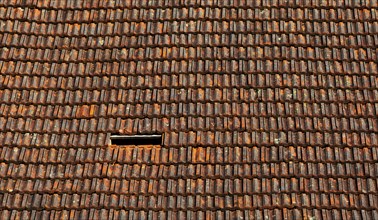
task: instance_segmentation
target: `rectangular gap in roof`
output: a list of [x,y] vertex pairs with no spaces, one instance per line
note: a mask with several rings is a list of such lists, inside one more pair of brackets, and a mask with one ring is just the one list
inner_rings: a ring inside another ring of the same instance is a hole
[[162,145],[162,135],[158,134],[148,135],[125,135],[115,134],[111,134],[110,138],[111,140],[111,145],[137,145],[135,146],[142,145]]

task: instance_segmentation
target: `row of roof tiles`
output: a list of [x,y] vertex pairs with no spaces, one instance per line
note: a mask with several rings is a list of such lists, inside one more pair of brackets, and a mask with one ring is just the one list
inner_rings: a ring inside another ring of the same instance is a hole
[[[160,112],[160,107],[167,107],[169,112],[171,107],[180,113],[196,111],[203,108],[209,107],[208,111],[212,111],[218,116],[217,112],[223,112],[222,108],[227,108],[238,104],[241,108],[241,103],[245,103],[243,107],[248,108],[254,105],[268,105],[268,103],[282,108],[282,112],[285,112],[285,108],[289,108],[288,105],[295,106],[295,103],[305,103],[312,109],[314,103],[332,105],[352,103],[364,103],[368,101],[372,104],[378,103],[378,90],[374,89],[364,89],[360,88],[354,89],[329,89],[317,88],[318,89],[291,88],[237,89],[233,88],[223,89],[207,88],[189,89],[185,90],[181,89],[151,89],[145,90],[141,89],[131,90],[126,89],[96,90],[26,90],[4,89],[0,97],[0,101],[7,104],[42,105],[87,105],[96,104],[100,105],[104,102],[108,104],[118,104],[113,107],[128,107],[131,114],[140,115],[139,111],[153,112],[155,111]],[[185,109],[180,109],[180,107],[188,107]],[[227,110],[224,114],[229,114]]]
[[[231,117],[223,116],[213,117],[182,115],[184,116],[172,118],[175,116],[170,117],[158,116],[147,118],[136,116],[124,118],[119,117],[115,118],[91,117],[91,119],[81,118],[71,118],[68,116],[65,118],[43,119],[39,118],[13,118],[9,117],[6,121],[4,117],[0,117],[0,123],[3,128],[1,132],[11,131],[15,132],[48,133],[56,134],[57,133],[79,133],[102,132],[106,131],[111,132],[119,131],[124,126],[139,127],[146,126],[143,130],[161,130],[180,131],[184,132],[196,130],[197,131],[237,131],[241,132],[246,131],[255,132],[272,131],[270,132],[284,131],[321,132],[329,133],[333,131],[337,132],[352,133],[360,131],[366,133],[377,132],[377,120],[374,114],[367,118],[363,117],[355,118],[333,118],[325,117],[313,118],[309,116],[295,117],[260,116],[245,118],[247,117]],[[133,130],[136,128],[129,128]],[[170,123],[170,125],[165,124]]]
[[265,195],[218,195],[214,196],[202,195],[188,195],[184,196],[178,195],[163,195],[155,196],[133,195],[129,196],[125,195],[105,194],[66,194],[62,195],[56,194],[51,195],[47,194],[32,194],[14,195],[7,193],[0,195],[2,203],[0,205],[6,209],[27,210],[33,209],[42,210],[53,210],[59,207],[70,210],[71,209],[96,208],[134,210],[152,210],[156,211],[165,210],[200,210],[204,211],[209,210],[235,210],[234,207],[239,207],[239,210],[249,210],[255,207],[268,209],[281,207],[292,208],[298,207],[307,208],[330,209],[334,208],[345,209],[357,209],[374,210],[378,202],[378,197],[373,195],[359,194],[339,194],[313,193],[303,194],[289,193],[285,193]]
[[[148,60],[136,62],[132,61],[128,62],[120,62],[116,60],[112,60],[101,62],[96,61],[83,63],[73,61],[71,62],[56,63],[46,60],[43,62],[31,62],[27,60],[22,61],[6,60],[8,61],[0,60],[0,67],[4,75],[20,75],[71,76],[77,76],[130,75],[138,75],[167,74],[172,74],[173,78],[185,73],[192,77],[194,73],[201,75],[211,72],[215,74],[221,74],[227,78],[231,76],[230,73],[243,73],[251,77],[254,75],[270,73],[292,74],[296,74],[337,75],[335,74],[346,75],[374,75],[377,71],[377,63],[374,61],[367,62],[359,61],[341,61],[325,60],[321,61],[301,60],[271,60],[264,58],[256,60],[172,60],[161,60],[159,59],[154,61]],[[179,83],[180,78],[175,81],[167,81],[173,85]],[[230,86],[225,83],[232,83],[226,80],[222,86]],[[166,76],[166,81],[171,77]],[[263,79],[265,77],[258,76]]]
[[[287,132],[279,131],[252,131],[248,132],[232,131],[219,131],[215,132],[211,131],[198,131],[194,132],[190,131],[176,132],[172,131],[171,133],[165,133],[164,145],[170,147],[197,146],[231,146],[249,146],[253,145],[266,146],[304,146],[308,145],[315,146],[329,146],[340,147],[353,146],[357,148],[366,147],[378,147],[378,138],[376,132],[333,132],[285,131]],[[13,131],[5,132],[0,132],[0,143],[4,146],[23,146],[28,147],[32,146],[42,148],[49,148],[54,147],[69,148],[74,146],[78,148],[100,146],[107,146],[110,141],[110,133],[98,133],[107,130],[101,126],[96,133],[88,133],[88,130],[84,133],[56,133],[36,132],[32,134],[28,133],[21,133]],[[122,130],[122,133],[129,134],[133,134],[141,132],[146,133],[153,133],[169,131],[169,124],[165,123],[160,127],[155,127],[160,130],[153,130],[147,126],[144,128],[139,127],[138,121],[130,124]]]
[[288,146],[288,147],[279,146],[259,147],[255,146],[251,147],[184,147],[180,148],[138,147],[113,147],[104,148],[36,148],[14,147],[4,147],[0,149],[0,162],[5,163],[18,163],[23,166],[30,164],[47,166],[51,165],[68,164],[78,164],[84,168],[86,164],[91,165],[102,163],[115,164],[121,165],[124,164],[152,164],[175,165],[188,163],[193,164],[215,165],[230,164],[241,164],[245,166],[261,163],[280,163],[297,162],[313,164],[322,162],[342,167],[347,165],[343,163],[373,163],[378,160],[378,148],[372,148],[330,147],[319,146],[299,147]]
[[162,34],[146,35],[124,36],[95,36],[91,37],[83,36],[72,37],[56,36],[46,36],[29,34],[3,33],[0,37],[0,46],[5,47],[39,49],[87,49],[136,48],[154,48],[158,47],[167,49],[172,48],[178,48],[182,50],[187,48],[204,47],[230,47],[234,50],[245,47],[264,48],[277,50],[277,47],[287,47],[293,50],[293,53],[311,53],[315,53],[314,57],[323,55],[319,53],[318,48],[326,48],[326,51],[332,51],[333,48],[339,48],[345,51],[352,51],[345,54],[348,56],[355,56],[348,54],[354,51],[348,48],[363,48],[371,52],[370,46],[378,45],[378,39],[371,35],[362,35],[358,34],[350,35],[328,35],[294,34],[280,33],[274,34],[230,33],[223,34],[211,33],[206,34],[198,33],[189,35],[185,34]]
[[1,212],[2,216],[6,219],[10,218],[23,219],[50,219],[54,220],[63,219],[73,219],[77,220],[86,219],[163,219],[197,219],[201,220],[206,219],[217,219],[217,220],[242,218],[243,219],[262,219],[267,216],[270,219],[333,219],[378,219],[378,214],[376,210],[347,209],[329,208],[318,209],[314,208],[273,207],[269,209],[257,208],[246,210],[195,210],[184,210],[178,211],[168,210],[164,211],[142,210],[109,209],[97,208],[70,210],[24,210],[5,210]]
[[[13,196],[25,194],[42,194],[62,196],[64,194],[107,194],[152,196],[172,196],[176,195],[185,196],[194,196],[199,195],[203,196],[230,195],[259,195],[276,194],[280,193],[287,194],[291,193],[304,195],[315,194],[335,194],[339,195],[346,194],[361,194],[365,196],[370,193],[375,193],[377,189],[377,180],[358,178],[339,178],[335,177],[317,178],[307,177],[293,178],[264,178],[240,179],[241,178],[232,179],[225,178],[203,179],[153,179],[145,180],[131,179],[125,180],[104,178],[56,179],[7,179],[3,181],[0,186],[0,191]],[[373,200],[372,205],[377,202]]]
[[[27,132],[37,134],[56,134],[87,133],[114,132],[118,131],[128,124],[132,128],[135,124],[141,127],[147,125],[143,130],[179,131],[184,132],[195,130],[198,131],[214,131],[223,132],[227,131],[242,132],[261,132],[265,131],[274,132],[289,132],[332,133],[333,130],[336,133],[374,133],[378,132],[378,121],[376,117],[372,116],[369,118],[340,118],[337,120],[333,118],[291,117],[293,118],[261,117],[262,116],[248,118],[230,117],[223,117],[213,118],[207,117],[184,116],[175,118],[157,118],[141,119],[137,118],[127,119],[116,118],[106,119],[102,118],[82,119],[58,119],[8,118],[0,117],[1,132]],[[129,120],[135,120],[134,124]],[[248,144],[246,140],[242,142]],[[210,142],[213,138],[209,137]]]
[[346,8],[374,8],[378,7],[378,2],[375,0],[362,0],[358,1],[348,0],[343,1],[315,0],[306,1],[300,0],[258,0],[254,1],[246,0],[166,0],[162,5],[160,1],[155,0],[149,1],[140,1],[136,0],[128,1],[115,0],[102,2],[81,0],[74,0],[59,2],[61,1],[47,0],[40,1],[30,0],[23,1],[19,0],[6,0],[0,6],[17,7],[22,6],[26,7],[56,9],[62,8],[67,10],[72,9],[77,9],[81,10],[89,8],[107,8],[105,9],[114,8],[170,8],[174,7],[183,8],[198,8],[202,7],[227,8],[245,8],[268,7],[289,7],[294,8],[298,7],[331,8],[337,7]]
[[292,47],[271,47],[267,46],[265,47],[193,47],[186,48],[182,47],[142,48],[137,48],[123,49],[119,48],[107,49],[87,49],[83,50],[69,49],[49,49],[13,48],[3,48],[0,58],[2,60],[27,60],[31,62],[58,62],[62,63],[71,62],[94,62],[103,60],[108,62],[112,61],[123,62],[131,59],[135,62],[142,61],[152,61],[159,60],[163,61],[168,59],[177,61],[186,60],[243,60],[253,61],[265,59],[277,61],[290,60],[298,60],[296,61],[306,60],[314,62],[319,61],[337,61],[341,62],[346,61],[372,62],[378,59],[374,51],[368,48],[351,49],[327,48],[312,48],[308,47],[308,49]]
[[0,32],[19,34],[29,34],[53,36],[57,35],[75,37],[84,35],[88,37],[93,36],[115,36],[130,36],[160,34],[197,34],[198,32],[205,33],[242,33],[246,34],[250,33],[259,34],[279,34],[284,32],[287,34],[299,34],[322,35],[353,35],[357,34],[366,35],[372,35],[378,33],[377,27],[378,21],[354,21],[346,23],[340,22],[317,21],[309,20],[305,21],[283,20],[275,20],[271,21],[259,20],[242,20],[244,21],[217,20],[213,21],[209,20],[155,21],[126,22],[88,23],[42,23],[30,21],[18,20],[4,20],[0,26]]
[[[254,93],[260,89],[284,90],[282,94],[291,94],[298,90],[304,91],[313,89],[326,90],[331,93],[335,90],[343,89],[348,93],[355,89],[362,90],[378,90],[374,88],[378,83],[378,74],[344,75],[318,74],[287,74],[283,73],[247,74],[219,74],[215,73],[201,74],[175,74],[136,75],[126,75],[80,76],[71,76],[19,75],[5,75],[0,77],[0,85],[3,90],[58,90],[62,89],[67,90],[108,90],[116,89],[124,92],[139,93],[144,94],[156,91],[167,91],[181,89],[180,92],[175,92],[179,95],[183,94],[188,95],[188,90],[197,89],[190,92],[200,94],[204,90],[206,96],[212,96],[211,93],[217,93],[213,100],[222,100],[222,98],[215,99],[220,96],[234,100],[230,95],[238,93],[242,100],[248,94]],[[254,97],[258,95],[248,95]]]
[[308,20],[317,21],[324,20],[328,22],[331,21],[368,21],[375,20],[378,15],[375,10],[371,10],[362,8],[350,8],[346,9],[338,8],[333,8],[329,9],[323,8],[289,8],[285,7],[279,8],[226,8],[222,7],[216,8],[212,7],[186,8],[153,8],[147,9],[143,8],[133,9],[124,8],[102,9],[67,10],[31,8],[27,7],[0,7],[0,14],[3,14],[2,20],[21,20],[34,21],[40,23],[90,23],[94,22],[98,23],[107,22],[126,22],[155,21],[162,20],[166,21],[195,20],[225,20],[229,21],[234,20],[240,21],[251,20],[261,20],[265,21],[272,20],[299,20],[303,21]]
[[[252,123],[263,124],[277,124],[279,119],[279,124],[293,124],[293,120],[298,122],[305,121],[312,127],[318,126],[315,124],[321,124],[326,127],[339,128],[335,124],[345,124],[348,128],[360,127],[366,129],[376,123],[373,118],[377,115],[377,103],[355,103],[351,102],[347,103],[311,103],[305,102],[304,106],[297,102],[292,102],[278,103],[274,102],[260,103],[255,102],[251,103],[239,102],[235,103],[223,101],[224,102],[206,103],[189,103],[135,104],[112,104],[88,105],[84,104],[71,106],[67,105],[26,105],[18,103],[12,104],[4,104],[0,106],[0,118],[8,117],[10,121],[8,126],[12,127],[17,120],[20,123],[27,123],[31,121],[40,124],[46,119],[47,123],[53,123],[54,119],[69,120],[67,123],[74,120],[80,124],[80,119],[86,119],[91,120],[96,117],[100,120],[117,120],[116,124],[121,123],[130,123],[121,120],[136,119],[145,119],[147,124],[154,120],[181,120],[185,124],[191,123],[192,119],[197,121],[191,124],[204,123],[208,121],[215,125],[225,125],[231,122],[248,125]],[[6,122],[0,120],[5,127]],[[180,117],[189,117],[187,120]],[[261,119],[256,119],[256,117],[261,117]],[[109,122],[111,125],[115,122]],[[83,123],[88,123],[83,120]]]
[[287,162],[275,163],[247,164],[240,165],[236,164],[189,164],[161,165],[144,165],[136,164],[132,165],[126,164],[122,165],[118,164],[99,163],[75,164],[77,165],[67,164],[51,164],[47,165],[41,164],[25,164],[1,163],[2,168],[0,176],[4,182],[7,179],[66,179],[99,178],[132,179],[156,179],[160,181],[171,179],[226,179],[231,178],[242,179],[265,178],[332,178],[355,178],[376,179],[378,176],[378,165],[375,163],[346,163],[341,164],[327,163]]

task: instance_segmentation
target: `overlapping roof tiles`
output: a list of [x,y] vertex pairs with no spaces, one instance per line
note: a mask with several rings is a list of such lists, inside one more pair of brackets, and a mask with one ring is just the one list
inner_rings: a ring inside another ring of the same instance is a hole
[[[378,80],[377,61],[378,27],[378,1],[284,0],[200,0],[60,1],[5,0],[0,3],[0,210],[3,219],[67,219],[136,219],[140,218],[199,219],[254,219],[378,219]],[[109,146],[111,133],[128,134],[165,134],[162,146]]]

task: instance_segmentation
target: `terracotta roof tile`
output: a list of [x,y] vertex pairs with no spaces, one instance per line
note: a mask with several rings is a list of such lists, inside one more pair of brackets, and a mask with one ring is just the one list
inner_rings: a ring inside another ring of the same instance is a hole
[[[8,0],[0,3],[0,166],[0,211],[4,219],[51,219],[137,219],[141,218],[204,219],[265,218],[306,219],[378,219],[378,198],[377,189],[378,106],[377,49],[377,1],[325,1],[249,0],[111,1],[28,1]],[[110,146],[110,134],[164,134],[162,146]]]

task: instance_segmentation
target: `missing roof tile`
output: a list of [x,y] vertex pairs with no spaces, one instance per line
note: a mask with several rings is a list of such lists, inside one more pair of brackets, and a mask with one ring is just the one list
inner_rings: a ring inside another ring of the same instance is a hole
[[162,145],[162,135],[158,134],[148,135],[127,135],[113,134],[110,136],[111,144],[112,145],[138,145]]

